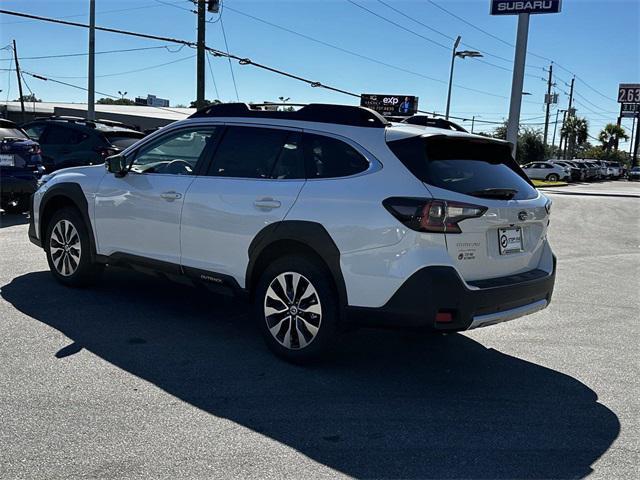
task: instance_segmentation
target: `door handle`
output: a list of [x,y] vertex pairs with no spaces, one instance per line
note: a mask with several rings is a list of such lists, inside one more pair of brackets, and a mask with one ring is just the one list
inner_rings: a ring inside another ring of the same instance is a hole
[[281,206],[281,202],[272,198],[264,198],[254,201],[254,206],[258,208],[265,209],[273,209],[278,208]]
[[160,194],[161,198],[166,199],[164,200],[171,201],[176,200],[182,198],[182,194],[174,191],[167,191],[169,192],[164,192]]

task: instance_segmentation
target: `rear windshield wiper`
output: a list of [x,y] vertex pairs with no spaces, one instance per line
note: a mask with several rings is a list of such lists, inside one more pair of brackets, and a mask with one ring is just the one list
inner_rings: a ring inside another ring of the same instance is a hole
[[468,193],[468,195],[484,198],[499,199],[504,199],[508,200],[513,198],[519,191],[515,189],[501,188],[487,188],[485,189],[479,190]]

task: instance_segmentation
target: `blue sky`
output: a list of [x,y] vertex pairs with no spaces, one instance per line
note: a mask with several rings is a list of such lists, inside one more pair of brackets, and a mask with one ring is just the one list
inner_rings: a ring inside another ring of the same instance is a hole
[[[420,108],[444,112],[452,38],[462,34],[463,48],[480,50],[491,65],[473,59],[457,60],[451,114],[463,117],[479,116],[476,129],[489,130],[493,127],[480,121],[498,121],[507,116],[513,54],[517,17],[490,17],[488,0],[383,0],[357,0],[353,1],[398,25],[391,24],[345,0],[270,0],[266,1],[225,0],[222,20],[231,52],[274,67],[353,92],[412,94],[420,97]],[[543,122],[543,96],[546,88],[544,67],[553,59],[561,108],[566,108],[569,87],[565,83],[576,73],[576,105],[579,115],[588,117],[594,137],[605,123],[615,121],[618,106],[615,100],[618,82],[640,82],[640,41],[639,37],[640,5],[639,0],[564,0],[562,14],[531,16],[528,64],[524,90],[532,94],[524,97],[522,116],[524,124]],[[171,47],[96,56],[96,90],[117,95],[118,90],[127,91],[129,97],[150,93],[171,100],[171,104],[188,104],[195,96],[195,51],[188,48]],[[189,0],[96,0],[97,24],[195,41],[196,19]],[[83,52],[87,47],[87,30],[0,15],[0,47],[16,39],[20,58]],[[243,101],[276,100],[280,95],[301,103],[315,101],[354,103],[354,99],[246,66],[233,65],[239,98]],[[82,22],[87,22],[89,0],[2,1],[1,8]],[[22,69],[86,87],[87,56],[49,59],[23,59]],[[237,99],[227,59],[210,58],[218,94],[208,72],[207,77],[207,98]],[[86,102],[86,92],[65,86],[26,77],[29,87],[44,101]],[[97,32],[96,51],[163,46],[162,42]],[[320,44],[250,18],[244,13],[413,73],[392,68]],[[18,98],[15,73],[0,70],[0,100]],[[219,20],[211,14],[206,43],[214,48],[226,49]],[[392,9],[388,5],[424,24],[415,23]],[[11,61],[1,60],[0,68],[7,69]],[[466,23],[436,7],[441,5]],[[3,50],[0,58],[9,58],[12,52]]]

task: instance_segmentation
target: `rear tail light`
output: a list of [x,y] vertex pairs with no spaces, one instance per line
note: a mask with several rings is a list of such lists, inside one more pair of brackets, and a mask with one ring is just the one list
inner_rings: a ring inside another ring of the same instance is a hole
[[466,219],[480,217],[487,211],[487,207],[459,202],[434,199],[428,199],[393,197],[383,201],[384,207],[395,217],[406,226],[417,231],[440,233],[462,233],[458,223]]
[[34,145],[29,149],[29,153],[33,155],[40,155],[41,153],[41,149],[40,145]]

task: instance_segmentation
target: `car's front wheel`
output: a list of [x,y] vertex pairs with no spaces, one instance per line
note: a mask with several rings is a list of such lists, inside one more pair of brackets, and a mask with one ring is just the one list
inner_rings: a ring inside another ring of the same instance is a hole
[[254,292],[255,315],[259,327],[268,346],[276,355],[289,361],[300,363],[315,359],[325,353],[333,343],[337,330],[339,311],[338,301],[331,277],[327,270],[318,262],[303,256],[292,255],[278,259],[265,269]]
[[56,212],[48,223],[45,246],[48,264],[53,275],[61,283],[70,286],[79,287],[91,284],[101,272],[103,267],[92,262],[91,249],[88,229],[76,208],[68,207]]

